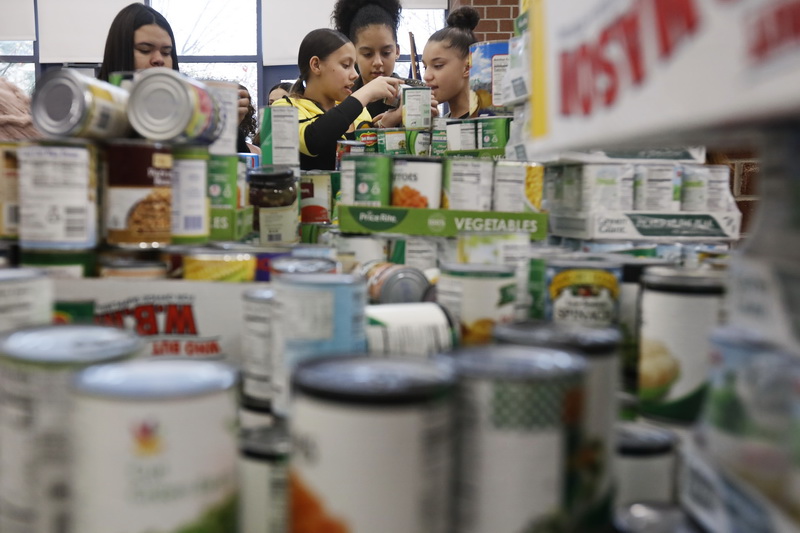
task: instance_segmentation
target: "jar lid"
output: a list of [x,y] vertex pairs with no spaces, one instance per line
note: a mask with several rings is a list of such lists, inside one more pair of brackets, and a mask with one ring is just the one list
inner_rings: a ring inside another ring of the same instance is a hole
[[292,167],[279,165],[269,165],[247,170],[247,179],[251,184],[260,185],[282,185],[290,183],[295,180],[295,175]]
[[494,339],[503,344],[512,344],[526,346],[536,346],[565,349],[578,351],[587,356],[615,355],[621,341],[620,332],[615,328],[592,328],[571,324],[562,324],[533,321],[525,321],[508,324],[499,324],[495,326],[493,333]]
[[617,423],[615,428],[617,453],[622,456],[629,456],[642,457],[668,454],[674,451],[678,439],[676,434],[670,431],[638,423],[629,422]]

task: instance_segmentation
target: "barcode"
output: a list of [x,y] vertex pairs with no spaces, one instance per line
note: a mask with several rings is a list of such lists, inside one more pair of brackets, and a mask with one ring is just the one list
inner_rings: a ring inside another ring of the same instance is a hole
[[515,97],[525,96],[527,93],[525,81],[521,78],[517,78],[512,81],[512,87]]
[[423,121],[423,125],[426,126],[430,126],[431,122],[430,118],[425,118]]
[[86,219],[86,207],[65,207],[65,236],[69,238],[81,237],[84,236],[87,230]]
[[184,216],[184,221],[183,225],[186,230],[203,230],[203,217],[199,215],[195,215],[193,216]]
[[269,234],[267,237],[267,241],[270,242],[281,241],[282,239],[282,235],[280,234]]
[[110,120],[111,116],[110,112],[106,109],[102,109],[99,116],[97,123],[97,127],[102,130],[106,129]]

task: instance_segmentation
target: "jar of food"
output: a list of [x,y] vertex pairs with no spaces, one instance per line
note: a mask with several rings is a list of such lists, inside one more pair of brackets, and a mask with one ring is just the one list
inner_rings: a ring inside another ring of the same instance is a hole
[[248,171],[249,191],[250,203],[254,206],[253,219],[253,229],[259,232],[261,244],[295,243],[299,241],[298,225],[299,221],[299,208],[296,178],[292,169],[285,166],[265,166],[260,168]]

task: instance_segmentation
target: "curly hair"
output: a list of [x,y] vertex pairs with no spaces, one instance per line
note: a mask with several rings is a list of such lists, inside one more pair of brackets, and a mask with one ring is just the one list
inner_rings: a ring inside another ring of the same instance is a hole
[[335,29],[348,36],[355,43],[358,32],[371,25],[384,25],[391,29],[395,41],[397,41],[397,30],[399,25],[402,8],[399,0],[337,0],[331,18]]
[[252,102],[249,91],[246,87],[241,84],[238,84],[239,89],[242,89],[248,92],[248,105],[246,113],[238,127],[241,132],[247,137],[254,138],[258,132],[258,125],[256,113],[256,110]]

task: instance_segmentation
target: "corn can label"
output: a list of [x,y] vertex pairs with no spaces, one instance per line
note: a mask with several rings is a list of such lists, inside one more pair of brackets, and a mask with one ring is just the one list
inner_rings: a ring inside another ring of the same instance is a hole
[[247,254],[243,254],[242,259],[232,260],[217,258],[213,256],[207,257],[187,255],[183,259],[183,278],[189,280],[217,281],[228,282],[246,282],[255,280],[256,264],[256,258]]
[[544,178],[544,166],[524,163],[500,162],[495,167],[493,197],[493,210],[504,212],[542,212],[542,205]]
[[615,325],[619,319],[620,269],[608,270],[584,267],[568,268],[549,266],[547,270],[548,289],[547,294],[547,318],[555,322],[578,324],[590,327],[605,327]]

